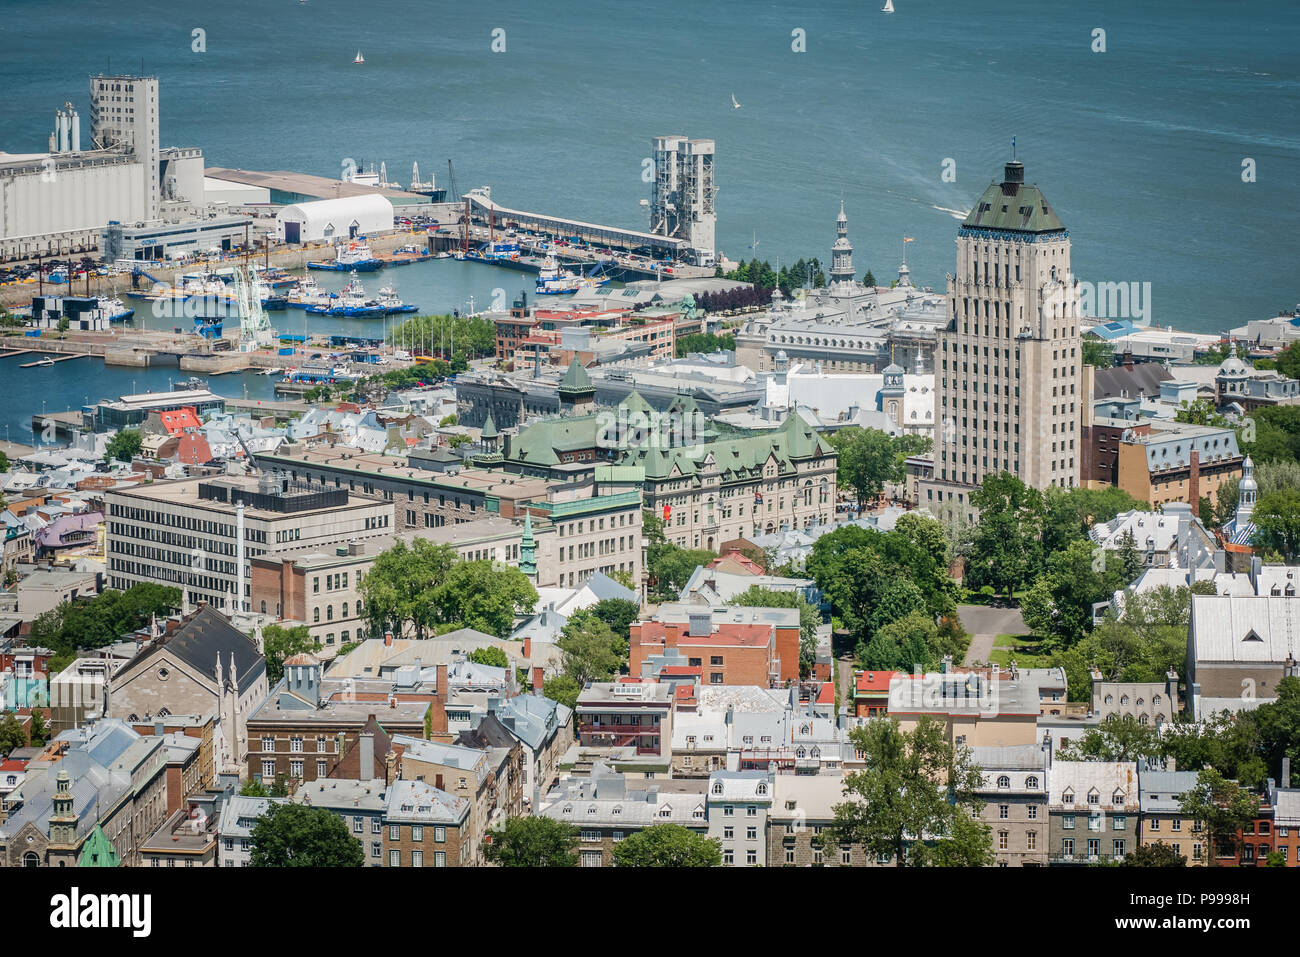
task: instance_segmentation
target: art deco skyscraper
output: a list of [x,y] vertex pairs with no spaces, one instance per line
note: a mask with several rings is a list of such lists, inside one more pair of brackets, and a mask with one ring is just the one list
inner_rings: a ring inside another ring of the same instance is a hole
[[948,275],[949,326],[939,332],[936,356],[936,431],[934,477],[921,484],[921,503],[932,507],[955,501],[964,512],[969,506],[969,494],[987,475],[1008,472],[1035,488],[1075,486],[1079,483],[1081,410],[1090,397],[1082,394],[1079,294],[1071,269],[1069,232],[1037,186],[1025,184],[1022,163],[1007,162],[1002,181],[991,184],[957,230],[957,275]]

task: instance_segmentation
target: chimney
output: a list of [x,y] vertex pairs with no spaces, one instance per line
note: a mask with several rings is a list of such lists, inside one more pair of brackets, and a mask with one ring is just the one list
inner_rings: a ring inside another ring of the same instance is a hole
[[436,694],[445,701],[448,699],[448,665],[444,663],[437,665],[436,680]]
[[[359,757],[359,780],[368,781],[375,777],[374,733],[369,731],[365,731],[360,734],[358,739]],[[374,714],[369,717],[374,720]]]
[[544,684],[544,670],[542,666],[533,666],[532,671],[531,686],[534,691],[541,692]]
[[160,737],[165,734],[165,724],[161,721],[154,721],[154,727],[153,734]]
[[1290,757],[1283,757],[1282,761],[1281,780],[1281,787],[1288,790],[1291,786],[1290,763]]
[[390,749],[385,756],[385,780],[386,784],[391,785],[397,778],[397,757],[396,752]]
[[531,637],[525,636],[523,640],[522,651],[522,656],[526,659],[531,659]]
[[386,631],[384,634],[384,643],[386,647],[391,647],[393,643],[393,633],[390,631]]
[[443,783],[443,775],[439,773],[435,775],[435,788],[439,790],[444,790]]

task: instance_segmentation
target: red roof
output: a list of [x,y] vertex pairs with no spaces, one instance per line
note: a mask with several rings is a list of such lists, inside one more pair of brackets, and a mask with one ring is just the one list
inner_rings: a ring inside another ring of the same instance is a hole
[[211,461],[214,457],[209,444],[203,434],[198,432],[185,432],[179,438],[176,453],[176,461],[181,464],[205,464]]
[[0,762],[0,772],[18,772],[25,771],[28,762],[24,760],[14,759],[6,759]]
[[175,435],[180,432],[191,429],[197,429],[201,427],[201,423],[193,407],[183,407],[179,409],[159,412],[162,425],[169,435]]
[[858,694],[878,693],[888,695],[890,682],[897,671],[864,671],[857,676],[856,685],[856,690]]
[[670,676],[698,676],[702,674],[702,666],[666,666],[661,669],[660,674]]
[[817,697],[817,703],[824,704],[832,704],[834,701],[834,694],[835,690],[834,685],[830,682],[824,682],[819,689]]
[[[678,646],[707,645],[713,646],[722,645],[747,646],[755,647],[768,645],[774,629],[767,625],[727,622],[720,623],[710,635],[691,635],[682,633],[689,625],[684,625],[679,629]],[[641,624],[641,643],[664,643],[667,635],[667,627],[664,622],[648,621]]]

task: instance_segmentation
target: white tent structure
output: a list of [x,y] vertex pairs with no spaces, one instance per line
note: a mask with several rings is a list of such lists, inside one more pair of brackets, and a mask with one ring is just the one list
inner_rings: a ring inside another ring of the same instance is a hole
[[373,232],[392,230],[394,218],[392,203],[382,195],[357,196],[308,202],[286,206],[277,214],[277,235],[280,241],[289,243],[331,241],[337,239],[347,239]]

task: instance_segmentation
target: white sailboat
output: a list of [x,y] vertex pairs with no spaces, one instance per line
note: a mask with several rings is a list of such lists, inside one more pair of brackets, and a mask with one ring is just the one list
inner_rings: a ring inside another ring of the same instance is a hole
[[364,64],[365,61],[360,50],[358,50],[353,60],[354,64]]
[[733,93],[731,96],[732,104],[734,109],[738,109],[741,108],[741,104],[737,101]]
[[892,0],[886,0],[884,7],[882,8],[882,12],[889,13],[895,12]]

